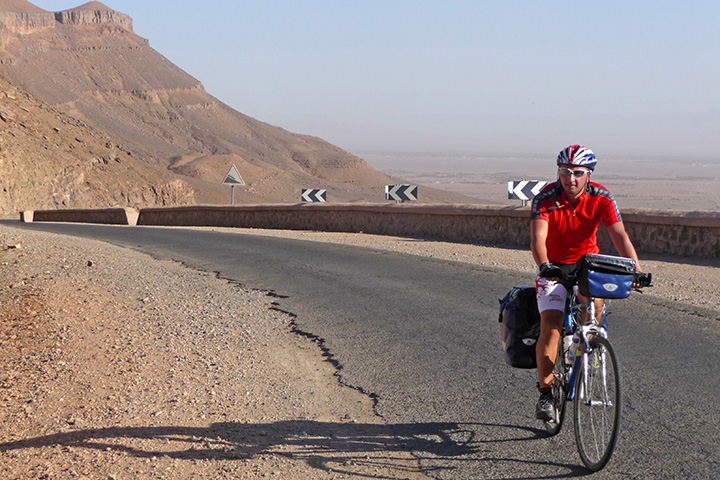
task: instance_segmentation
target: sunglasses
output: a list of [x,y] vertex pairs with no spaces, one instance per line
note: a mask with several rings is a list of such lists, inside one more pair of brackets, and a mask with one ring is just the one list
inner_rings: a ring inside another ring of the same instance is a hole
[[574,170],[569,168],[564,167],[560,167],[558,170],[559,174],[564,177],[574,176],[576,178],[580,178],[589,173],[589,171],[585,169],[578,169]]

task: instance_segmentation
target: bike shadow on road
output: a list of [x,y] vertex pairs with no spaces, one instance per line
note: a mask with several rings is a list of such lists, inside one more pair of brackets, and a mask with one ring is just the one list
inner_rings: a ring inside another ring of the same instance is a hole
[[0,452],[58,446],[90,449],[144,458],[163,457],[181,460],[247,460],[263,455],[275,455],[305,462],[313,468],[338,471],[349,465],[377,465],[380,461],[388,468],[407,472],[409,455],[402,457],[394,455],[403,452],[433,464],[419,469],[427,474],[431,471],[463,469],[461,464],[486,459],[493,449],[485,450],[489,443],[534,440],[544,437],[540,430],[508,425],[492,425],[507,431],[512,430],[510,438],[479,440],[475,432],[480,424],[447,422],[443,423],[383,424],[326,422],[309,420],[291,420],[266,423],[239,423],[233,422],[215,423],[205,427],[183,426],[132,426],[77,430],[0,443]]
[[332,463],[362,462],[383,453],[419,451],[432,456],[448,458],[470,455],[475,451],[472,433],[456,423],[379,424],[327,422],[306,420],[293,420],[267,423],[214,423],[207,427],[177,426],[135,426],[77,430],[24,439],[0,444],[0,452],[56,446],[92,449],[109,452],[113,451],[142,458],[163,457],[190,460],[242,460],[269,454],[303,460],[313,467],[325,469]]

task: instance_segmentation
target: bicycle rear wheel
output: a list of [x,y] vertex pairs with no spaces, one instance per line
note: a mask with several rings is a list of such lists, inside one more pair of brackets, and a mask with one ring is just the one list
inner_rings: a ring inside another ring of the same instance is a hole
[[545,429],[550,436],[558,434],[562,427],[565,413],[567,374],[567,368],[565,364],[565,355],[562,335],[558,343],[557,353],[554,366],[552,385],[552,390],[556,412],[556,421],[548,421],[544,422]]
[[613,451],[617,437],[621,403],[619,374],[615,354],[608,340],[600,336],[596,336],[589,341],[589,349],[582,345],[581,352],[587,355],[587,363],[583,357],[575,388],[574,411],[574,426],[577,445],[582,460],[586,467],[592,471],[600,470],[607,464]]

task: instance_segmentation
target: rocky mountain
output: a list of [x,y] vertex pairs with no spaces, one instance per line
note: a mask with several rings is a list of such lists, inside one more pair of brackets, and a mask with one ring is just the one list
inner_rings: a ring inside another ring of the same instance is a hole
[[195,192],[188,184],[165,169],[160,169],[135,156],[129,149],[118,144],[107,135],[16,88],[0,78],[0,217],[15,217],[18,211],[30,209],[73,208],[119,206],[174,205],[194,203]]
[[[330,201],[382,201],[384,185],[392,181],[359,158],[320,139],[287,131],[239,113],[206,92],[202,84],[151,48],[148,41],[134,33],[131,18],[96,1],[62,12],[48,12],[24,0],[0,0],[0,105],[4,112],[0,124],[0,213],[14,215],[17,209],[165,205],[188,203],[221,204],[229,202],[229,188],[220,184],[232,164],[236,165],[247,186],[235,189],[236,203],[299,202],[301,188],[327,188]],[[422,199],[445,201],[461,198],[451,194],[424,189]]]

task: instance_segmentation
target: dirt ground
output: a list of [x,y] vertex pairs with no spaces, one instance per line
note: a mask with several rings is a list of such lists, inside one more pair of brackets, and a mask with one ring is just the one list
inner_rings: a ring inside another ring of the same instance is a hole
[[[346,478],[427,479],[415,458],[409,452],[414,442],[442,442],[427,431],[414,438],[398,438],[374,411],[371,397],[339,383],[333,366],[316,340],[294,333],[294,318],[273,308],[273,298],[265,292],[245,289],[209,274],[104,244],[0,226],[0,388],[0,479],[86,479],[225,478],[341,479]],[[237,234],[279,235],[308,240],[344,243],[451,260],[497,266],[532,273],[532,261],[528,251],[380,236],[236,229]],[[647,293],[711,308],[720,307],[716,286],[720,278],[717,262],[682,259],[644,260],[645,270],[656,274],[656,287]]]
[[0,263],[4,273],[0,281],[0,423],[0,479],[156,479],[278,478],[307,479],[359,478],[426,479],[404,442],[399,442],[373,410],[373,399],[339,383],[333,367],[316,341],[293,333],[293,317],[273,309],[273,299],[266,292],[248,290],[211,275],[104,244],[47,234],[17,231],[0,226]]

